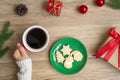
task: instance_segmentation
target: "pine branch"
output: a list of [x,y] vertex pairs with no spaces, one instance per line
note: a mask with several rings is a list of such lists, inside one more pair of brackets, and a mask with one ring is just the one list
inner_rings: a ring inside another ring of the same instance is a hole
[[9,30],[8,29],[10,26],[10,22],[6,22],[3,29],[1,34],[0,37],[0,56],[1,58],[4,54],[5,56],[5,54],[9,48],[9,47],[4,48],[2,49],[3,46],[6,41],[13,35],[15,31],[8,32]]
[[5,53],[8,51],[9,47],[7,47],[0,50],[0,56],[1,58],[4,54],[5,56]]
[[108,0],[110,1],[106,3],[107,5],[108,6],[114,9],[120,9],[120,0]]

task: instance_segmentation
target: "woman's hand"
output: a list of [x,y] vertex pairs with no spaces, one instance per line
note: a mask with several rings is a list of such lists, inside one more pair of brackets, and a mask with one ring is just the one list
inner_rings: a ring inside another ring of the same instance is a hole
[[15,59],[15,60],[19,61],[24,60],[29,58],[29,57],[26,51],[23,46],[19,43],[17,43],[17,48],[14,53],[13,56]]

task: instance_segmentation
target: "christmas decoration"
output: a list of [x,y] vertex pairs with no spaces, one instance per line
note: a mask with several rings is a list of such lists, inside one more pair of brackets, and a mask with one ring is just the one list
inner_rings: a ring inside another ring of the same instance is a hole
[[108,6],[114,9],[120,9],[120,0],[108,0],[110,1],[106,3]]
[[46,9],[47,11],[53,15],[59,16],[61,12],[61,7],[62,9],[63,3],[59,0],[49,0],[48,5]]
[[28,10],[27,6],[23,4],[20,4],[16,6],[15,11],[18,15],[23,16],[28,12]]
[[96,0],[96,5],[100,7],[102,7],[104,5],[105,1],[106,0]]
[[87,12],[88,8],[86,5],[81,5],[79,8],[80,13],[85,14]]
[[5,24],[1,34],[0,35],[0,57],[1,57],[8,51],[9,47],[7,47],[3,48],[3,45],[5,42],[6,41],[13,35],[15,31],[8,32],[8,28],[10,27],[10,22],[6,22],[6,24]]
[[118,30],[120,32],[120,28],[115,28],[117,29],[112,28],[109,32],[109,36],[110,36],[105,42],[103,45],[93,56],[96,56],[96,58],[102,57],[104,60],[110,63],[117,68],[120,69],[120,34],[119,35]]

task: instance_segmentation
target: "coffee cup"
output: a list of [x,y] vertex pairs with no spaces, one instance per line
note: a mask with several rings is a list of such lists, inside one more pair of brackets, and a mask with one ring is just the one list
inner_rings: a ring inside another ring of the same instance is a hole
[[43,27],[41,26],[35,25],[33,26],[32,26],[26,29],[24,33],[23,32],[22,41],[24,46],[28,51],[33,52],[39,52],[45,49],[47,46],[49,42],[49,35],[47,30]]

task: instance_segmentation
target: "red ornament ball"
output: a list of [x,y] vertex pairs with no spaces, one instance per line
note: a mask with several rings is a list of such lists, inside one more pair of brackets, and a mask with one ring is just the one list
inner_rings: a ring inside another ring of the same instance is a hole
[[88,7],[85,5],[81,5],[79,8],[80,13],[84,14],[88,11]]
[[104,5],[105,1],[106,0],[96,0],[96,5],[100,7],[102,7]]

